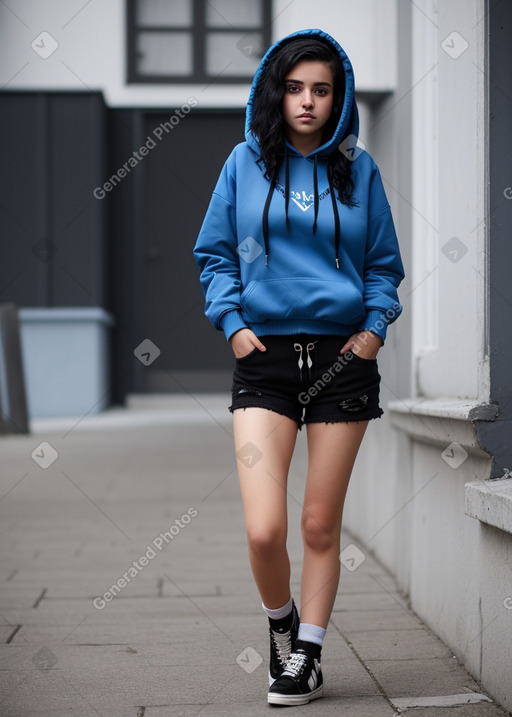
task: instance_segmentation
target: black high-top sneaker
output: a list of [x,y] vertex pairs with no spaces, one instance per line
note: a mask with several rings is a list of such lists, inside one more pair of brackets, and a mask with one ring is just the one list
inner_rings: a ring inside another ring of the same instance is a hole
[[289,706],[306,704],[312,700],[321,697],[323,692],[323,680],[320,662],[321,654],[321,647],[313,643],[297,640],[295,648],[288,658],[284,669],[279,678],[275,680],[269,688],[268,697],[268,703],[272,704]]
[[288,658],[294,648],[297,637],[299,625],[299,615],[294,601],[293,600],[292,610],[289,621],[283,620],[275,620],[269,619],[270,647],[269,684],[270,686],[281,674]]

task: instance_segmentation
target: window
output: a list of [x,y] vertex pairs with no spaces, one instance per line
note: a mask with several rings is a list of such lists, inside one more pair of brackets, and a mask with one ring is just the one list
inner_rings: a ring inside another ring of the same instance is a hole
[[270,0],[127,0],[128,60],[128,83],[209,83],[216,79],[223,83],[245,82],[251,80],[265,50],[270,44]]

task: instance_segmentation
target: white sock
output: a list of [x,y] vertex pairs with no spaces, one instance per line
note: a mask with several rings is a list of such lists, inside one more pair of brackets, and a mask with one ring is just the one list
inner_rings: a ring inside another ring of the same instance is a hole
[[324,638],[326,633],[326,629],[312,624],[302,623],[302,621],[299,625],[299,627],[297,639],[300,640],[314,643],[321,646],[323,645]]
[[293,604],[291,596],[289,600],[284,606],[276,609],[270,609],[265,606],[262,601],[262,606],[268,617],[274,620],[278,620],[282,619],[286,617],[291,613]]

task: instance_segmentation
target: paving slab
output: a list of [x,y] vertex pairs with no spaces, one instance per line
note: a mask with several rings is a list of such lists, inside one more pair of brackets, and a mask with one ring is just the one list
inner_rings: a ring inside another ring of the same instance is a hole
[[374,611],[366,610],[361,611],[353,610],[349,611],[334,610],[332,615],[331,620],[341,631],[345,636],[349,637],[355,632],[366,632],[390,630],[408,630],[421,627],[421,621],[413,614],[408,610],[404,609],[400,611],[394,610],[378,610]]
[[390,575],[380,570],[372,570],[364,572],[358,570],[354,572],[350,572],[342,569],[340,580],[339,591],[346,595],[351,594],[374,593],[382,594],[382,591],[396,592],[396,583]]
[[365,663],[379,682],[386,694],[396,697],[427,696],[454,694],[459,694],[465,691],[480,692],[482,691],[476,682],[463,668],[455,657],[437,658],[397,660],[367,660]]
[[[408,717],[443,717],[450,714],[453,717],[504,717],[507,713],[502,710],[497,706],[492,704],[477,704],[463,706],[440,708],[442,707],[420,708],[412,708],[405,711]],[[399,713],[404,715],[404,712]]]
[[424,628],[419,627],[413,629],[355,632],[350,634],[350,641],[361,658],[366,661],[371,660],[396,660],[452,657],[452,654],[444,644]]
[[400,710],[405,711],[409,709],[425,707],[446,708],[454,706],[465,706],[469,704],[489,703],[492,701],[487,697],[479,693],[466,692],[453,695],[443,695],[424,697],[391,698],[392,704]]
[[335,607],[335,611],[348,612],[355,610],[366,610],[370,611],[383,610],[393,610],[400,611],[408,609],[408,604],[406,599],[398,591],[392,592],[384,591],[372,593],[344,593],[342,586],[341,591],[342,598]]
[[[224,396],[217,404],[211,399],[181,401],[179,411],[115,411],[96,419],[38,422],[36,435],[0,438],[3,466],[0,482],[0,714],[4,717],[98,717],[250,716],[269,715],[274,709],[267,705],[268,628],[249,565],[232,438],[231,416],[219,417],[229,402]],[[344,531],[341,551],[355,543],[366,557],[354,571],[344,565],[323,652],[325,697],[292,712],[351,717],[393,717],[397,710],[392,700],[482,692],[481,688],[412,612],[390,575],[366,549]],[[300,522],[305,475],[305,439],[300,435],[289,478],[289,542],[293,593],[300,606],[300,569],[302,557]],[[461,715],[465,717],[502,717],[505,713],[493,702],[445,707],[409,706],[396,702],[410,715]],[[59,454],[54,464],[43,470],[30,455],[43,440],[51,444]],[[98,609],[93,602],[118,584],[118,594]],[[134,563],[138,565],[125,583],[118,582]],[[154,553],[142,565],[142,558],[151,546]],[[169,540],[158,547],[158,541],[167,531]]]
[[[394,711],[384,699],[372,697],[363,699],[350,697],[342,698],[326,690],[321,699],[302,706],[293,707],[293,715],[313,715],[321,717],[337,717],[341,714],[345,717],[393,717]],[[144,717],[206,717],[224,717],[226,707],[213,702],[200,708],[188,706],[184,707],[167,706],[149,707],[146,711]],[[280,708],[271,706],[258,700],[240,706],[240,711],[236,713],[242,717],[270,717],[281,714]]]

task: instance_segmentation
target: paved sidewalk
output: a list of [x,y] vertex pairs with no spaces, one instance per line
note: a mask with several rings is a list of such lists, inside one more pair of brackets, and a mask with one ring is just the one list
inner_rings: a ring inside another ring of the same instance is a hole
[[[2,640],[0,682],[0,716],[5,717],[178,717],[260,716],[276,710],[266,704],[268,645],[267,625],[249,567],[232,440],[228,397],[175,398],[175,410],[117,410],[79,421],[35,421],[33,435],[0,438],[1,473],[0,480],[0,633]],[[289,713],[352,717],[391,717],[400,711],[415,716],[501,717],[506,713],[493,703],[446,648],[410,611],[388,573],[367,553],[362,563],[350,535],[344,534],[342,547],[346,551],[339,592],[323,650],[324,698]],[[289,481],[290,552],[295,595],[299,601],[301,546],[299,525],[306,437],[300,435]],[[112,599],[111,585],[120,593]]]

